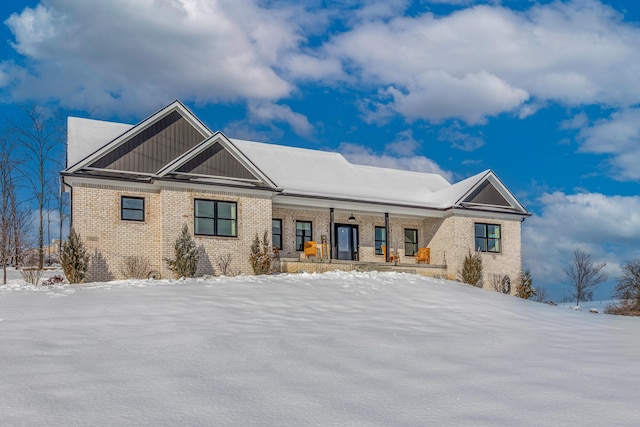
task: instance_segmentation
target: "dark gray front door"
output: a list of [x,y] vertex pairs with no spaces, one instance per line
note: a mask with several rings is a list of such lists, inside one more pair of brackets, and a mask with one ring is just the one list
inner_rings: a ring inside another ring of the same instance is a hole
[[359,244],[358,235],[358,226],[349,224],[336,224],[335,228],[336,244],[336,249],[337,259],[344,260],[358,260],[358,248]]

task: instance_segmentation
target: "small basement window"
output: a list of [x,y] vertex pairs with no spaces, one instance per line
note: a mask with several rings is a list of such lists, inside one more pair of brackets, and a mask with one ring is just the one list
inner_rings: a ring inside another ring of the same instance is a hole
[[144,198],[139,197],[135,197],[121,196],[121,220],[138,221],[144,221]]

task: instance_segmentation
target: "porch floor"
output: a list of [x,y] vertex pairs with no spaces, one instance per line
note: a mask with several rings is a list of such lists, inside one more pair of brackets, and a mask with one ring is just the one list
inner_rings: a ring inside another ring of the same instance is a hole
[[276,271],[292,273],[301,272],[317,273],[331,271],[375,271],[386,272],[391,271],[430,276],[439,276],[446,277],[447,265],[415,263],[369,262],[362,261],[340,260],[334,259],[330,260],[290,258],[280,258],[276,263]]

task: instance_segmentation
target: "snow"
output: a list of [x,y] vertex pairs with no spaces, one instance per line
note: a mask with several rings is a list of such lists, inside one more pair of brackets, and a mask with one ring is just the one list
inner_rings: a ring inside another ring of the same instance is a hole
[[295,194],[383,203],[391,203],[438,208],[448,208],[456,201],[450,197],[438,197],[435,204],[433,196],[452,187],[440,174],[409,171],[352,164],[339,153],[262,143],[235,139],[231,139],[232,143],[243,153],[264,173],[288,194]]
[[637,425],[640,396],[640,330],[637,319],[570,310],[524,300],[448,281],[398,273],[335,273],[156,281],[136,280],[45,288],[14,284],[0,287],[0,425],[472,425]]
[[74,165],[97,150],[133,127],[132,125],[106,121],[73,117],[68,117],[67,124],[68,131],[67,140],[67,167]]
[[[443,176],[436,174],[352,164],[342,154],[338,153],[236,139],[230,139],[231,143],[253,162],[257,168],[288,195],[296,195],[367,202],[436,209],[448,209],[457,204],[459,199],[490,174],[490,169],[452,185]],[[67,166],[74,166],[132,128],[133,125],[89,119],[68,117]],[[510,194],[508,190],[500,184],[506,197],[513,200],[514,208],[526,214],[526,210]],[[162,175],[166,171],[163,167],[157,174]],[[151,120],[163,110],[146,119]],[[164,109],[173,108],[174,102]],[[180,160],[175,158],[171,163]]]

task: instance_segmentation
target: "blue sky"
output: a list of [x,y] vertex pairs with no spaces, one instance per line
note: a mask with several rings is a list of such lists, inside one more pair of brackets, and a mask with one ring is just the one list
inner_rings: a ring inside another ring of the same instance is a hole
[[[360,0],[291,2],[284,0],[109,0],[17,0],[0,5],[0,108],[3,115],[11,118],[20,102],[33,101],[61,106],[79,116],[134,123],[175,99],[183,100],[212,130],[221,130],[231,137],[343,152],[352,162],[440,173],[452,182],[491,168],[534,215],[523,223],[524,267],[531,269],[536,284],[546,286],[552,295],[559,296],[564,266],[576,247],[591,252],[595,259],[607,261],[610,275],[616,276],[625,260],[640,257],[640,4],[627,0],[519,1],[428,0],[418,1],[390,0],[383,2]],[[606,286],[595,297],[606,298],[611,294]]]

